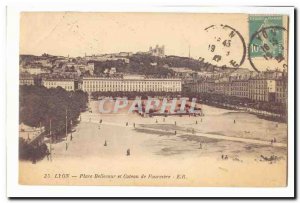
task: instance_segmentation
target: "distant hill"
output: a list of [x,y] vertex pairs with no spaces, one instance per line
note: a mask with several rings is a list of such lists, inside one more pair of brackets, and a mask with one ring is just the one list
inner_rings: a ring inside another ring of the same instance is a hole
[[[183,67],[194,71],[201,72],[234,72],[235,70],[246,71],[240,68],[233,68],[224,66],[220,67],[206,62],[202,59],[198,60],[192,58],[170,55],[162,58],[146,54],[137,53],[130,56],[122,57],[130,59],[128,64],[123,59],[118,60],[98,61],[89,60],[86,62],[93,62],[95,66],[94,73],[96,75],[100,75],[104,73],[105,69],[115,67],[118,73],[139,74],[155,76],[158,77],[171,77],[175,75],[175,72],[169,68],[179,67]],[[46,54],[41,55],[43,56],[27,55],[20,55],[20,63],[23,62],[25,63],[45,59],[51,59],[51,61],[55,61],[56,58],[61,58],[58,56],[54,56]],[[72,61],[76,63],[78,58],[72,58]],[[85,58],[80,58],[81,62]]]

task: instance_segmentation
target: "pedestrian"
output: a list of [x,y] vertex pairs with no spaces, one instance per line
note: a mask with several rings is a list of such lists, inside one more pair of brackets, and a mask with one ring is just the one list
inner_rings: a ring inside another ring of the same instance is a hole
[[199,150],[200,149],[202,149],[202,143],[200,142]]
[[198,121],[196,119],[196,124],[198,124]]
[[133,125],[134,129],[135,127],[135,122]]
[[127,156],[130,156],[130,149],[127,149]]
[[234,125],[236,122],[236,120],[234,120]]
[[70,140],[72,141],[73,137],[71,132]]
[[271,146],[273,143],[273,139],[271,139]]
[[229,159],[228,158],[227,154],[226,156],[225,154],[225,160]]
[[175,129],[175,134],[176,136],[177,132]]
[[158,123],[158,120],[156,118],[156,123]]
[[222,153],[221,157],[223,161],[224,158],[224,155]]
[[105,146],[107,146],[107,143],[105,139],[104,147]]
[[126,122],[126,126],[128,126],[128,122]]
[[177,125],[176,121],[174,122],[175,126]]
[[276,138],[274,136],[274,141],[272,142],[276,143]]

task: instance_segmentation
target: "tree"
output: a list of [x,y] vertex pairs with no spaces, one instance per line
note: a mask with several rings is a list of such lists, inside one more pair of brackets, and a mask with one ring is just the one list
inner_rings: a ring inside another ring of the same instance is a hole
[[38,86],[20,86],[20,123],[22,122],[27,125],[37,127],[41,124],[46,127],[46,131],[49,131],[49,123],[51,119],[53,133],[55,133],[59,135],[65,133],[66,109],[68,117],[67,121],[70,130],[70,126],[71,120],[75,125],[82,109],[85,109],[88,98],[87,94],[82,91],[73,91],[69,92],[60,87],[48,89],[44,87]]

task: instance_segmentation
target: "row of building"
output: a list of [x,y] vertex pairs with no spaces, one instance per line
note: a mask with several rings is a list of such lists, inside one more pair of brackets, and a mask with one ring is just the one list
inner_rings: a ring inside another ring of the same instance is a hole
[[20,74],[20,85],[42,85],[48,88],[62,87],[68,91],[72,91],[80,89],[86,92],[95,92],[99,91],[106,92],[114,92],[118,91],[131,92],[173,92],[190,91],[196,93],[209,93],[250,99],[254,101],[285,103],[287,102],[287,77],[282,73],[269,73],[265,72],[260,74],[254,75],[230,77],[221,78],[217,79],[209,77],[204,78],[194,82],[184,84],[180,78],[148,78],[144,76],[133,76],[113,77],[94,77],[90,76],[77,79],[63,78],[38,78],[35,76],[27,74]]
[[95,92],[99,91],[108,92],[120,91],[131,92],[181,92],[182,84],[181,79],[175,78],[147,78],[143,76],[126,76],[117,78],[115,77],[84,77],[80,80],[65,78],[42,78],[40,82],[33,75],[20,75],[20,85],[42,85],[48,88],[52,88],[61,87],[68,91],[72,91],[80,89],[86,92]]
[[288,84],[286,75],[277,73],[271,74],[265,72],[251,77],[230,77],[226,79],[214,80],[208,79],[202,80],[192,83],[186,84],[186,88],[192,92],[199,93],[208,93],[224,95],[250,99],[254,101],[261,101],[270,102],[285,103],[287,102]]
[[134,77],[112,78],[101,78],[89,77],[85,77],[82,81],[82,89],[87,92],[102,91],[122,91],[129,92],[133,91],[134,92],[151,92],[149,91],[158,92],[181,92],[182,83],[181,85],[181,79],[171,78],[156,78]]

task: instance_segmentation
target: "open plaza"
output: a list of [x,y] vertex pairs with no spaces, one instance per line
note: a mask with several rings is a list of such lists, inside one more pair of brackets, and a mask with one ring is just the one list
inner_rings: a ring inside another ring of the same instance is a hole
[[[29,161],[20,161],[20,184],[87,185],[86,179],[79,178],[82,173],[93,176],[98,174],[97,178],[90,178],[87,184],[94,185],[150,185],[165,186],[169,185],[182,186],[285,186],[287,159],[287,124],[264,120],[255,115],[240,111],[228,110],[198,104],[204,112],[204,116],[195,116],[187,115],[142,117],[136,113],[128,113],[129,104],[115,113],[102,113],[98,111],[100,101],[90,101],[90,111],[83,112],[80,116],[80,123],[74,127],[74,132],[68,134],[68,137],[57,143],[52,145],[52,155],[34,164]],[[106,102],[104,106],[106,109],[113,108],[114,103]],[[68,178],[55,178],[56,174],[69,174]],[[44,178],[45,174],[49,174],[49,178]],[[171,177],[169,178],[154,178],[152,177]],[[117,178],[104,178],[113,176]]]

